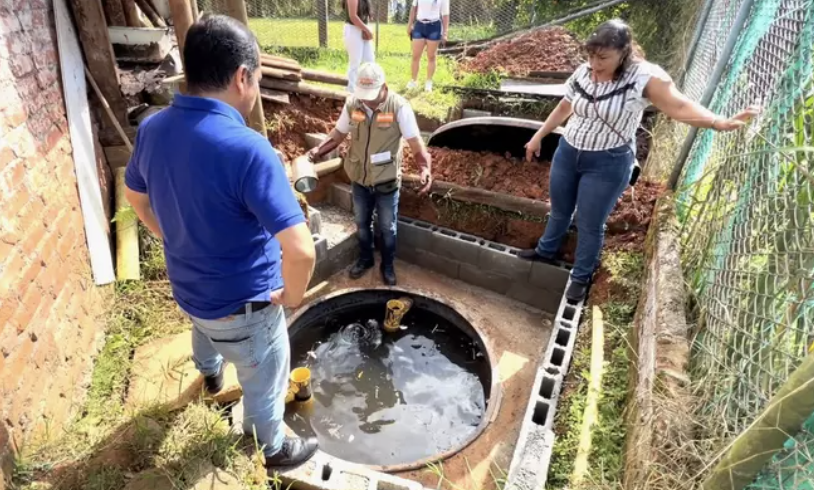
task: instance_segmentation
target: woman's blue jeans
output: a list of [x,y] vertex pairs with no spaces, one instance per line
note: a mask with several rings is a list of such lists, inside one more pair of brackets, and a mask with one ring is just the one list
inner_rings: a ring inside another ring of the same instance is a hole
[[536,250],[539,255],[551,259],[555,257],[567,232],[576,208],[576,223],[578,238],[574,267],[571,273],[573,282],[589,283],[598,262],[603,244],[605,223],[620,197],[629,183],[634,163],[635,156],[631,147],[627,145],[607,150],[587,151],[576,149],[562,137],[551,164],[550,185],[551,213],[544,234],[539,240]]

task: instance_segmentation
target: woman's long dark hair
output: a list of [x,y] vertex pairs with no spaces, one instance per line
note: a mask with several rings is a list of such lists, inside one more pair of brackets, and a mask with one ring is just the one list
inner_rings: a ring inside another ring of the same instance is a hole
[[634,40],[631,29],[625,22],[620,19],[612,19],[601,24],[589,37],[585,44],[586,51],[591,54],[603,49],[612,49],[620,51],[622,55],[620,64],[613,77],[618,80],[631,64],[643,58],[643,54],[641,50]]

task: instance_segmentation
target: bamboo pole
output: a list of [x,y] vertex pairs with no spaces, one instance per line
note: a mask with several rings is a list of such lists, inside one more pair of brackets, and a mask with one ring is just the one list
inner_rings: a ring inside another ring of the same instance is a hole
[[134,27],[147,27],[144,23],[140,18],[138,13],[138,9],[135,3],[135,0],[121,0],[124,14],[127,26]]
[[166,27],[166,23],[164,21],[154,8],[152,4],[147,0],[136,0],[136,2],[141,9],[145,14],[153,25],[155,27]]
[[592,429],[598,418],[598,406],[602,383],[604,355],[604,326],[602,312],[598,306],[592,306],[592,333],[590,377],[586,402],[581,428],[578,448],[574,463],[574,467],[571,478],[571,483],[574,488],[578,488],[583,484],[588,473],[588,466],[592,443]]
[[190,0],[191,11],[192,15],[193,22],[197,22],[197,21],[200,17],[199,9],[198,5],[197,0]]
[[778,451],[782,449],[790,437],[799,432],[803,424],[814,412],[814,354],[810,354],[792,374],[771,400],[761,415],[728,446],[723,457],[702,484],[702,490],[741,490],[753,482],[758,474]]
[[348,96],[347,92],[333,90],[301,82],[286,81],[273,79],[262,79],[260,85],[266,88],[303,94],[339,100],[345,100]]
[[116,270],[118,281],[133,280],[140,280],[138,221],[135,213],[126,211],[130,206],[125,197],[125,177],[126,167],[114,168],[115,181],[116,233],[116,255],[117,259]]
[[[261,94],[258,92],[256,100],[249,117],[249,126],[256,130],[265,138],[267,137]],[[225,13],[239,21],[248,27],[248,17],[246,9],[245,0],[225,0]]]
[[302,78],[300,74],[296,72],[262,66],[261,67],[261,72],[264,77],[268,77],[280,80],[283,80],[299,82]]
[[133,147],[123,128],[116,117],[110,105],[87,67],[88,66],[84,66],[85,74],[95,93],[99,99],[106,113],[117,132],[122,139],[125,145],[130,152],[132,152]]
[[304,69],[301,72],[302,79],[312,81],[342,86],[347,86],[349,82],[346,76],[315,70]]

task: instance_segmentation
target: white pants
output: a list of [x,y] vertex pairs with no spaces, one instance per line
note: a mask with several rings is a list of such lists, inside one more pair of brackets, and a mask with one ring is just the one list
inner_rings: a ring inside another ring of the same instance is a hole
[[349,83],[348,90],[351,94],[354,91],[358,70],[362,63],[371,62],[375,61],[374,51],[372,41],[362,39],[362,30],[351,24],[345,23],[344,30],[344,40],[349,59],[348,74]]

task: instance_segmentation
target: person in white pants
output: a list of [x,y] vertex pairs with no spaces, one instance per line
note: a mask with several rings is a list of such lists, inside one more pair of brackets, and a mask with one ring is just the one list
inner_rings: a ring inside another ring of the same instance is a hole
[[428,62],[425,89],[428,92],[432,91],[432,81],[436,67],[436,54],[439,44],[447,41],[450,10],[450,0],[416,0],[411,10],[408,25],[408,34],[412,41],[412,51],[411,80],[407,86],[407,90],[413,90],[418,86],[417,81],[421,57],[426,48]]
[[358,71],[361,64],[375,61],[373,46],[373,34],[367,24],[370,20],[371,5],[369,0],[344,0],[345,14],[344,40],[349,59],[348,74],[349,81],[347,89],[351,94],[354,90]]

